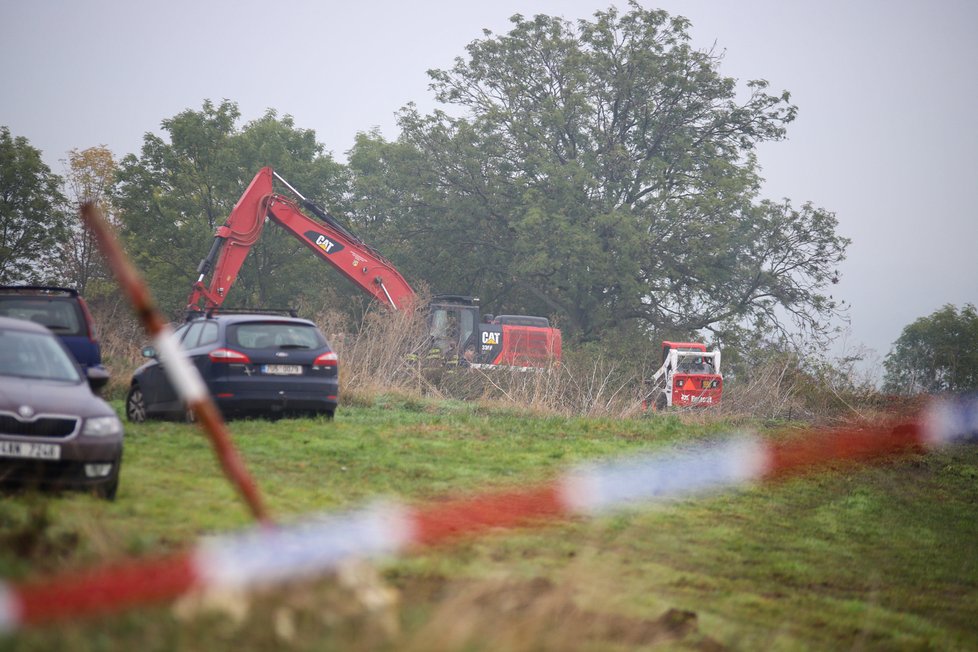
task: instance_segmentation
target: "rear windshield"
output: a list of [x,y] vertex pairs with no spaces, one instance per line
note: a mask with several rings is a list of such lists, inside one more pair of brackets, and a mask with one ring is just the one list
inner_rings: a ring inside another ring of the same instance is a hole
[[0,376],[75,382],[82,380],[76,367],[60,343],[53,337],[47,334],[26,332],[17,330],[0,330]]
[[0,316],[4,316],[31,321],[45,326],[58,335],[87,335],[85,324],[76,301],[64,298],[9,296],[0,296]]
[[326,340],[314,325],[301,324],[286,322],[249,322],[228,326],[228,342],[230,346],[245,349],[278,349],[282,348],[305,349],[318,349],[326,346]]

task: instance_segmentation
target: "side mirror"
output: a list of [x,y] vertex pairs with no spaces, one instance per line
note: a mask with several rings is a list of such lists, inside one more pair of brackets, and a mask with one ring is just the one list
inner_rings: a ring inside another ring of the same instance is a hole
[[89,385],[93,392],[97,392],[103,388],[108,383],[110,376],[109,372],[105,369],[101,367],[88,367],[86,370],[86,375]]
[[145,345],[141,350],[141,355],[146,358],[150,358],[154,359],[158,357],[158,355],[155,349],[152,345]]

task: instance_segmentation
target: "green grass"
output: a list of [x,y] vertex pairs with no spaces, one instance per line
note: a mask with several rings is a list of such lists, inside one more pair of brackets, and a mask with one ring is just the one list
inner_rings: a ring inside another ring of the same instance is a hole
[[[250,615],[241,622],[213,613],[181,621],[167,605],[0,638],[3,650],[265,650],[269,649],[554,650],[710,649],[763,650],[909,650],[978,649],[978,450],[972,447],[896,459],[871,468],[841,464],[817,474],[730,493],[470,540],[385,562],[355,590],[328,578],[251,597]],[[654,449],[735,430],[740,425],[684,423],[675,417],[634,420],[571,419],[500,411],[475,403],[430,402],[386,396],[367,406],[341,408],[335,420],[232,421],[231,432],[273,515],[282,520],[358,506],[383,495],[413,502],[546,480],[577,461]],[[7,494],[0,505],[0,572],[10,580],[132,555],[155,554],[190,545],[201,536],[250,526],[249,512],[222,475],[207,441],[193,425],[155,423],[128,427],[122,478],[117,502],[106,503],[85,495]],[[398,599],[371,609],[366,588]]]

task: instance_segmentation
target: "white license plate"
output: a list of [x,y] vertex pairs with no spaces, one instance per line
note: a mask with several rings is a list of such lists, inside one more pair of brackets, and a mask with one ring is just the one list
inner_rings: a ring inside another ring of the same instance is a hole
[[60,459],[61,446],[53,444],[22,442],[0,441],[0,457],[34,458],[39,459],[56,460]]
[[272,375],[302,375],[302,367],[299,365],[280,365],[271,364],[262,366],[262,373]]

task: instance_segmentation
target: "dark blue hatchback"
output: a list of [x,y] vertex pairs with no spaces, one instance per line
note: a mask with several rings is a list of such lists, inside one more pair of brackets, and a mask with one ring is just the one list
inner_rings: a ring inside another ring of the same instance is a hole
[[[224,416],[262,416],[274,418],[289,415],[319,414],[332,419],[337,405],[338,385],[338,359],[315,323],[304,319],[258,313],[225,313],[203,315],[182,325],[176,332],[180,345],[199,372]],[[153,347],[145,347],[142,354],[152,360],[134,372],[126,403],[126,414],[129,421],[140,422],[150,418],[191,418],[167,375],[163,364]]]
[[91,367],[106,373],[102,362],[101,351],[90,313],[84,300],[76,289],[48,286],[0,286],[0,316],[22,319],[43,325],[60,338],[86,374]]

